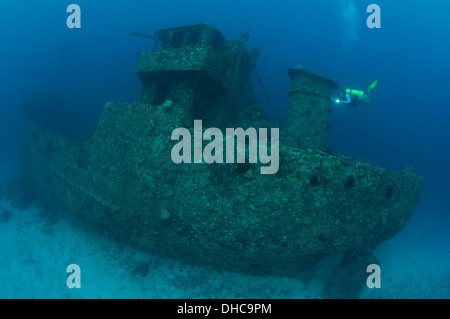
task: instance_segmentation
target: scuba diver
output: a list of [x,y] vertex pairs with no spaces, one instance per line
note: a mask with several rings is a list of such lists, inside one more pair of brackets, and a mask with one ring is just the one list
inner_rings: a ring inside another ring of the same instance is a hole
[[371,81],[370,81],[368,85],[367,94],[364,93],[364,91],[357,90],[351,89],[341,89],[340,92],[340,99],[335,100],[336,103],[343,104],[350,104],[355,105],[362,104],[366,104],[370,103],[370,93],[373,88],[375,88],[378,83],[378,78],[377,80],[374,76]]

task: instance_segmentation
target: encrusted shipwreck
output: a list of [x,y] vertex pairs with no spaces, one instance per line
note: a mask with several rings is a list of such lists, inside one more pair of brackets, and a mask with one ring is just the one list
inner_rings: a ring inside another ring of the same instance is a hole
[[315,263],[324,256],[373,248],[398,232],[409,219],[421,192],[423,181],[411,168],[398,173],[325,152],[327,120],[330,109],[330,90],[338,88],[337,83],[299,67],[290,68],[289,74],[293,82],[286,123],[281,133],[278,173],[265,175],[259,173],[259,164],[175,164],[171,158],[171,150],[175,142],[171,140],[171,132],[178,127],[193,129],[194,119],[202,119],[205,127],[270,127],[264,111],[256,106],[251,91],[250,76],[255,66],[258,50],[247,51],[247,33],[239,40],[228,40],[216,29],[207,23],[156,31],[153,51],[140,53],[137,73],[142,81],[142,92],[139,103],[107,103],[94,135],[85,142],[75,142],[30,120],[24,132],[22,161],[30,183],[41,197],[54,206],[127,242],[135,244],[156,254],[241,272],[291,274]]

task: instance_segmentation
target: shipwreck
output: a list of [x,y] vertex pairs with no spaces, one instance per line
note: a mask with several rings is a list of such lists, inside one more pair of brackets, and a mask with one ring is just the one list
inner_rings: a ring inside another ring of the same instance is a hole
[[171,140],[171,132],[179,126],[193,130],[194,120],[202,119],[204,126],[224,129],[228,127],[272,127],[264,110],[257,106],[252,90],[251,77],[260,50],[247,50],[248,34],[244,33],[240,39],[227,39],[211,24],[199,24],[155,31],[153,50],[140,53],[136,72],[143,84],[139,101],[132,103],[107,103],[93,136],[85,142],[75,142],[28,117],[23,137],[22,164],[30,184],[45,201],[91,226],[107,231],[119,240],[136,245],[152,253],[181,260],[244,273],[291,275],[316,263],[324,256],[348,254],[373,248],[396,234],[410,218],[421,192],[423,180],[410,168],[395,172],[327,152],[326,140],[331,90],[339,88],[338,83],[298,66],[289,69],[292,86],[285,125],[280,133],[279,154],[279,171],[275,174],[259,174],[261,163],[175,164],[171,159],[171,150],[175,142]]

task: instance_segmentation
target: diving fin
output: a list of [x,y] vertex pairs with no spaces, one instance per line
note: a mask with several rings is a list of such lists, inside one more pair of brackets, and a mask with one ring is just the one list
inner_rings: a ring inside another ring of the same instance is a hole
[[368,84],[369,86],[370,91],[371,89],[375,88],[378,83],[378,79],[376,77],[375,75]]

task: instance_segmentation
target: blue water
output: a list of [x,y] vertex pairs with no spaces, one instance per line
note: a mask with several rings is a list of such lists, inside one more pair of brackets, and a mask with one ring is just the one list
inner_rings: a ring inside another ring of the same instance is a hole
[[[404,231],[413,234],[438,234],[430,244],[436,252],[435,259],[429,258],[429,267],[422,265],[423,269],[433,269],[439,262],[444,268],[442,276],[429,279],[424,288],[421,275],[412,278],[399,296],[404,297],[449,298],[450,274],[450,235],[448,230],[450,215],[450,109],[448,99],[450,64],[450,5],[444,1],[413,1],[307,0],[259,1],[198,0],[134,1],[74,0],[81,8],[81,29],[67,29],[66,22],[68,1],[52,0],[42,2],[16,0],[2,0],[0,4],[0,158],[3,182],[20,173],[17,162],[19,107],[25,100],[55,90],[65,101],[65,109],[73,115],[73,122],[84,135],[94,130],[106,101],[131,102],[139,100],[140,82],[134,71],[138,60],[136,52],[152,49],[152,40],[129,35],[130,31],[152,33],[158,29],[197,23],[212,23],[227,38],[239,38],[243,30],[250,33],[249,46],[262,48],[256,67],[282,119],[288,104],[288,94],[291,82],[286,72],[290,66],[301,65],[310,70],[338,81],[343,88],[366,89],[368,82],[375,74],[379,80],[368,105],[336,107],[331,115],[333,126],[329,133],[328,144],[335,153],[347,155],[353,159],[364,159],[374,165],[398,171],[411,165],[426,181],[419,206],[415,211],[411,222]],[[392,240],[409,246],[419,261],[422,246],[421,237],[402,233]],[[366,8],[372,2],[381,7],[381,29],[368,29]],[[261,104],[274,116],[255,80],[254,88]],[[69,49],[65,60],[61,64],[62,48]],[[418,274],[411,256],[410,271]],[[417,285],[423,288],[424,294],[417,293]],[[16,296],[3,291],[2,297]],[[46,297],[45,294],[25,297]]]

